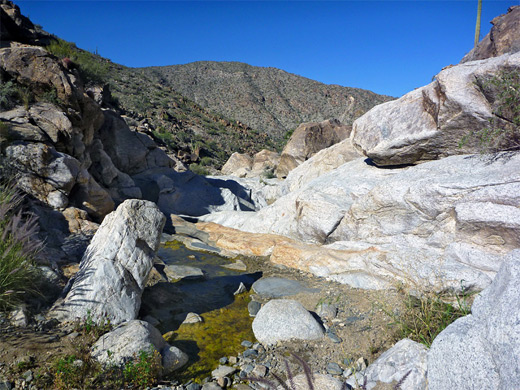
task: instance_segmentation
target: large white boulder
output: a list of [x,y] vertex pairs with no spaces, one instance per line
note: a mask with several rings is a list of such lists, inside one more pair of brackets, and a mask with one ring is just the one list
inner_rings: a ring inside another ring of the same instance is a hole
[[140,200],[127,200],[120,205],[117,210],[106,216],[87,249],[80,264],[80,269],[75,278],[70,290],[62,302],[57,303],[52,310],[52,315],[61,320],[85,319],[88,315],[95,320],[110,319],[111,323],[116,324],[136,318],[140,307],[142,292],[154,262],[155,254],[159,246],[165,218],[154,203]]
[[378,165],[382,166],[408,164],[442,158],[450,155],[472,153],[478,152],[480,146],[477,137],[469,137],[467,143],[460,148],[461,140],[472,133],[490,126],[490,119],[496,118],[493,112],[493,99],[486,94],[476,81],[486,79],[504,69],[513,69],[520,70],[520,52],[477,61],[473,61],[446,68],[438,74],[433,82],[428,85],[410,92],[399,99],[376,106],[354,122],[351,137],[353,144]]
[[459,319],[449,326],[435,338],[428,354],[428,381],[430,390],[458,389],[465,390],[481,388],[503,390],[520,388],[520,290],[518,286],[520,282],[520,250],[515,250],[505,260],[492,284],[477,297],[472,307],[472,314]]

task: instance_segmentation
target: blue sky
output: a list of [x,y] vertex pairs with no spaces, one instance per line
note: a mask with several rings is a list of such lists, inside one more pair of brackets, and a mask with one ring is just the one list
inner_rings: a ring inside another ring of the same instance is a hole
[[[48,31],[85,49],[97,52],[115,62],[132,67],[171,65],[203,60],[226,61],[239,61],[258,66],[270,66],[326,83],[363,88],[387,95],[398,96],[430,82],[433,76],[445,66],[457,63],[473,47],[477,0],[442,1],[438,0],[424,1],[223,1],[15,1],[25,15]],[[500,1],[483,0],[481,38],[489,31],[491,19],[506,12],[510,5],[520,5],[520,0]]]

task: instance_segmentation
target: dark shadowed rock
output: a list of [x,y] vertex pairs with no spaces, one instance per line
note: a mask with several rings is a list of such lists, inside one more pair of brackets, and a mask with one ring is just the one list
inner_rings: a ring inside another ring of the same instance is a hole
[[511,6],[506,14],[495,17],[491,22],[493,26],[490,31],[475,48],[463,57],[461,63],[493,57],[499,56],[508,53],[514,53],[520,51],[520,6]]

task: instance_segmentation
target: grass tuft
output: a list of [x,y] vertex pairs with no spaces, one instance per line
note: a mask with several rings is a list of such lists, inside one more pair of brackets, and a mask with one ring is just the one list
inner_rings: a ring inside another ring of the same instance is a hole
[[38,227],[37,218],[32,215],[24,215],[20,207],[23,197],[11,184],[0,184],[0,310],[6,310],[13,307],[20,302],[29,294],[37,293],[36,285],[40,275],[38,268],[34,264],[35,257],[43,247],[43,243],[37,239]]

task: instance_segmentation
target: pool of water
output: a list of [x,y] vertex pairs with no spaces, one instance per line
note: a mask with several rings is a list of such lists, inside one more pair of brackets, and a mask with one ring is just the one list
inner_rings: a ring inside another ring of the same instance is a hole
[[[142,315],[150,314],[161,322],[157,327],[166,337],[171,344],[188,353],[190,360],[187,366],[175,376],[182,380],[195,379],[199,381],[210,375],[212,370],[218,366],[219,357],[236,355],[244,349],[240,344],[244,340],[255,341],[251,326],[252,320],[248,313],[247,306],[250,300],[249,293],[234,295],[241,282],[249,289],[254,282],[261,277],[261,273],[250,273],[233,270],[222,267],[233,262],[228,259],[212,253],[192,251],[176,240],[162,245],[158,254],[166,264],[191,266],[202,269],[205,275],[204,279],[182,280],[172,283],[159,283],[145,290],[143,294]],[[188,312],[195,312],[203,317],[203,322],[194,324],[181,324]]]

